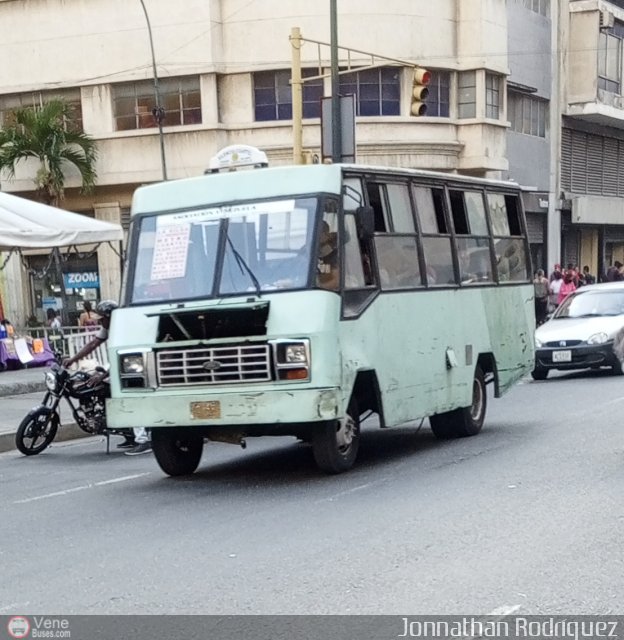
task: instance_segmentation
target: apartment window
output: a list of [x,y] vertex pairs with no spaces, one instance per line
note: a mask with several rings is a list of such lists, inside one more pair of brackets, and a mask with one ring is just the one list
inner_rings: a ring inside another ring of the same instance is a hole
[[429,94],[426,102],[427,110],[426,115],[436,117],[449,117],[450,107],[450,72],[441,70],[436,70],[431,72],[431,80],[428,86]]
[[47,92],[32,92],[20,94],[8,95],[0,96],[0,129],[15,124],[15,111],[24,108],[40,108],[45,104],[53,100],[62,100],[71,108],[71,119],[64,123],[77,131],[83,132],[82,111],[81,104],[80,89],[77,88],[63,91]]
[[468,71],[466,72],[460,72],[458,78],[458,114],[459,118],[472,118],[476,117],[476,71]]
[[498,120],[499,116],[501,101],[500,102],[501,89],[501,77],[495,74],[490,73],[486,73],[485,81],[486,95],[486,118],[489,118]]
[[530,10],[545,16],[550,16],[550,0],[523,0],[524,6]]
[[[156,127],[157,123],[152,113],[152,109],[156,106],[153,81],[142,82],[113,85],[113,108],[116,130],[131,130]],[[159,88],[161,104],[165,111],[164,126],[201,124],[202,120],[201,109],[201,97],[199,76],[177,78],[168,78],[159,80]]]
[[548,116],[548,104],[545,100],[529,95],[510,91],[508,94],[508,115],[511,125],[511,129],[516,132],[539,137],[545,138],[546,132],[546,124]]
[[356,116],[383,116],[400,115],[400,69],[396,67],[385,67],[374,69],[368,69],[361,71],[356,71],[340,76],[340,95],[348,95],[352,94],[356,96]]
[[599,36],[598,67],[598,88],[614,93],[619,94],[621,81],[622,38],[619,37],[609,32],[601,32]]
[[[292,103],[291,72],[287,70],[254,72],[254,89],[255,121],[264,121],[287,120],[292,119]],[[323,82],[321,78],[303,84],[303,118],[320,118],[320,105],[323,94]],[[304,69],[302,73],[303,78],[319,75],[319,71],[315,69]]]

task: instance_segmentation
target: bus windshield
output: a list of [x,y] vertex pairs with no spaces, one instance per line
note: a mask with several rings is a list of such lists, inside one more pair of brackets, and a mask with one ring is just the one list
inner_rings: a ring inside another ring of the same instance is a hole
[[314,197],[251,202],[242,204],[144,216],[137,221],[139,225],[135,264],[128,303],[135,304],[178,300],[199,299],[280,289],[298,289],[306,287],[309,281],[312,241],[319,198]]

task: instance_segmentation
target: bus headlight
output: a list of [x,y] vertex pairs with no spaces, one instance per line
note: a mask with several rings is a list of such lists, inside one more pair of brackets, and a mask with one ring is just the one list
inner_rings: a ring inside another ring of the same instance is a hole
[[148,378],[146,362],[144,353],[119,353],[119,370],[121,386],[122,389],[144,388],[148,387]]
[[588,338],[587,343],[591,345],[602,344],[606,343],[609,339],[608,335],[604,332],[600,332],[592,335]]
[[285,353],[285,362],[289,364],[307,364],[307,352],[306,345],[302,344],[291,344],[286,346]]
[[301,340],[277,340],[271,341],[273,352],[275,369],[276,375],[278,380],[291,381],[308,381],[310,378],[310,344],[308,339]]
[[143,354],[129,354],[121,357],[121,374],[130,374],[139,375],[144,373],[144,365]]

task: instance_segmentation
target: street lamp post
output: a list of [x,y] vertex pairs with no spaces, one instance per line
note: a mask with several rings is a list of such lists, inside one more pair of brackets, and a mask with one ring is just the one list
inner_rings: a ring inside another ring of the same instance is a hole
[[332,160],[334,163],[342,161],[342,127],[341,108],[339,90],[338,42],[337,13],[337,0],[330,0],[330,24],[331,38],[330,42],[331,54],[331,86],[332,94],[331,98],[332,126]]
[[165,110],[161,105],[159,84],[156,63],[153,40],[151,25],[147,10],[143,0],[139,0],[141,4],[146,20],[148,30],[152,63],[155,100],[156,104],[152,110],[152,113],[157,123],[159,132],[160,151],[162,171],[162,179],[167,181],[167,173],[164,142],[163,122],[165,115]]

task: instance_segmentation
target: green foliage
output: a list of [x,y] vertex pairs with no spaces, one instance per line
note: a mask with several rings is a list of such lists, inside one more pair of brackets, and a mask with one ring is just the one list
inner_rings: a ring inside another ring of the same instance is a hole
[[5,171],[10,179],[14,178],[17,164],[26,158],[35,158],[41,163],[34,179],[35,184],[42,200],[49,204],[56,204],[64,198],[65,170],[68,165],[73,165],[81,175],[83,192],[89,192],[94,187],[97,177],[95,167],[97,156],[96,141],[72,126],[72,107],[60,100],[54,100],[39,108],[25,108],[14,111],[14,124],[0,130],[0,171]]

